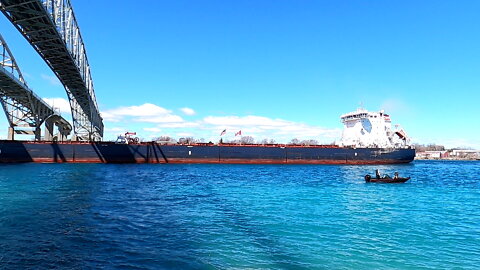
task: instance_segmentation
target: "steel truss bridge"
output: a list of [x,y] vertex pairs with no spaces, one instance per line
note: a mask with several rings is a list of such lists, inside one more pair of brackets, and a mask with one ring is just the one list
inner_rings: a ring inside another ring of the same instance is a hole
[[[9,124],[9,131],[8,138],[13,141],[15,132],[22,134],[35,134],[35,139],[39,140],[41,136],[40,131],[40,125],[45,122],[45,140],[53,140],[53,125],[56,124],[59,130],[60,135],[56,138],[63,141],[71,133],[72,127],[65,119],[55,112],[55,110],[29,89],[21,72],[8,46],[0,34],[0,102],[6,114]],[[25,129],[15,130],[18,126]],[[33,128],[33,130],[28,129]]]
[[[96,101],[92,79],[85,48],[75,16],[71,5],[70,0],[0,0],[0,10],[34,48],[56,75],[64,86],[68,97],[72,113],[73,129],[75,135],[71,140],[92,141],[102,140],[103,132],[103,123]],[[38,114],[37,110],[31,113]],[[21,82],[25,80],[17,78]],[[40,119],[40,115],[34,116]]]

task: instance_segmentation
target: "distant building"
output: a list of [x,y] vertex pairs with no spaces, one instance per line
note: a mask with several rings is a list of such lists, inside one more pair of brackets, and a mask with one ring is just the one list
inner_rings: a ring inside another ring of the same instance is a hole
[[446,150],[442,151],[426,151],[416,152],[416,159],[464,159],[469,160],[480,159],[480,150]]
[[480,159],[480,150],[452,150],[450,155],[453,157],[460,159]]
[[419,159],[439,159],[448,158],[450,157],[450,153],[448,151],[444,150],[445,151],[431,151],[417,152],[416,154],[416,158]]

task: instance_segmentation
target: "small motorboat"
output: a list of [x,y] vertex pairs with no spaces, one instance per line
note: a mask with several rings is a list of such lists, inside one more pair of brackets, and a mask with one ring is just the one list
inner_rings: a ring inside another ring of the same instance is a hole
[[367,183],[369,182],[378,183],[403,183],[409,180],[411,178],[409,177],[399,177],[397,172],[396,171],[393,178],[388,175],[380,176],[380,174],[378,170],[376,170],[376,177],[374,177],[372,178],[369,174],[365,175],[365,177],[364,178]]
[[403,183],[409,180],[411,178],[409,177],[405,177],[407,178],[401,177],[393,178],[389,177],[373,178],[369,175],[365,175],[365,180],[366,182],[381,183]]

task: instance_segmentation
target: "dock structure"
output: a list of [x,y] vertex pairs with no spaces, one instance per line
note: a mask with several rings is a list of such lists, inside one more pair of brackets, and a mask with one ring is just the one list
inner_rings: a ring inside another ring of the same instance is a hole
[[84,44],[71,4],[69,0],[0,0],[0,10],[25,38],[38,53],[52,70],[64,86],[68,97],[72,113],[74,135],[72,140],[85,141],[98,141],[102,139],[104,128],[96,100],[92,78]]
[[72,126],[49,105],[32,91],[28,86],[7,44],[0,34],[0,101],[8,120],[9,125],[8,136],[8,140],[13,140],[15,134],[31,134],[35,135],[35,140],[41,140],[41,131],[40,126],[45,122],[45,133],[44,140],[54,140],[53,134],[54,125],[58,126],[59,134],[56,139],[60,141],[65,140],[72,130]]

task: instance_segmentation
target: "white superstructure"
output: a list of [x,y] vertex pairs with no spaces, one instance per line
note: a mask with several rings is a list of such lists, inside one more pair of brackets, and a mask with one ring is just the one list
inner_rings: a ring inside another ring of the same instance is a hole
[[383,110],[378,112],[370,112],[362,108],[361,108],[356,111],[345,114],[340,117],[344,125],[342,137],[339,143],[340,146],[367,147],[390,148],[403,148],[408,146],[409,140],[405,132],[399,125],[395,125],[395,129],[392,129],[391,119],[389,115],[385,114]]

